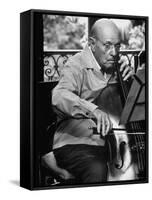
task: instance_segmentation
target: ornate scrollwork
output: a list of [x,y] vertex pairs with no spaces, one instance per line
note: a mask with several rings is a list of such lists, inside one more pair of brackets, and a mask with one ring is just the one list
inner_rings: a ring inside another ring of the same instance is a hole
[[64,52],[60,51],[62,52],[45,52],[44,55],[44,62],[43,77],[43,81],[46,82],[51,82],[58,81],[60,76],[60,74],[63,68],[69,57],[73,55],[77,52],[79,51],[74,52],[76,51],[71,51],[67,52],[69,51]]

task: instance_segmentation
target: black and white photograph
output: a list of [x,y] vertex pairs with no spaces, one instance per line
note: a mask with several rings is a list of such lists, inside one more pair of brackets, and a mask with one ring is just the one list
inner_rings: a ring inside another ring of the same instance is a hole
[[146,183],[148,182],[148,70],[148,17],[144,16],[135,16],[71,12],[50,11],[42,10],[31,10],[21,14],[20,26],[21,30],[21,146],[20,171],[21,186],[30,189],[45,189],[94,186]]

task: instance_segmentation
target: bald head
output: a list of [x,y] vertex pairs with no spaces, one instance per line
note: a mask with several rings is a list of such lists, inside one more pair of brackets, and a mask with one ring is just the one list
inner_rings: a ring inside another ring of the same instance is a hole
[[106,37],[110,36],[110,38],[112,34],[118,36],[120,39],[120,33],[118,28],[112,20],[108,19],[99,19],[101,20],[97,20],[93,26],[91,30],[91,35],[89,36],[96,38],[100,40],[102,37],[104,40],[105,35]]
[[110,73],[113,71],[114,61],[119,51],[121,40],[120,33],[118,28],[112,20],[108,19],[101,19],[96,21],[91,30],[91,34],[89,40],[89,45],[96,60],[104,72],[105,71],[106,73]]

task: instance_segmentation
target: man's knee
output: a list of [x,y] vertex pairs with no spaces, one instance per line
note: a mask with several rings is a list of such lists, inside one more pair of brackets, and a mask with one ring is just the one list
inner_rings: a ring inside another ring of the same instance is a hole
[[107,178],[107,164],[103,162],[99,161],[93,161],[87,164],[89,165],[87,166],[82,178],[83,178],[83,182],[88,183],[106,182]]

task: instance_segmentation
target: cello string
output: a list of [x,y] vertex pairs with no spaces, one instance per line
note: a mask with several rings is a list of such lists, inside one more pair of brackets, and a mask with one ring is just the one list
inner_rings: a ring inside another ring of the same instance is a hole
[[[141,165],[139,152],[138,145],[138,141],[136,137],[136,135],[134,135],[135,145],[136,149],[135,149],[137,152],[137,158],[138,170],[140,169]],[[132,130],[134,127],[133,123],[132,122],[131,124]]]
[[[140,150],[141,152],[143,164],[143,169],[141,170],[144,170],[145,166],[145,154],[144,150],[145,152],[144,147],[144,142],[145,144],[144,140],[144,136],[143,135],[139,135],[139,136],[141,140]],[[138,125],[139,129],[141,129],[140,126],[139,122]]]
[[[140,148],[141,146],[141,141],[140,134],[139,136],[137,131],[136,135],[138,140],[138,146],[140,159],[141,164],[140,162],[141,166],[140,172],[143,168],[143,158],[142,153]],[[136,130],[138,130],[138,126],[136,122],[135,123]]]
[[[140,171],[144,170],[143,169],[143,156],[140,148],[142,143],[140,136],[140,134],[139,136],[137,131],[136,136],[138,142],[138,146],[140,159],[140,167],[141,165]],[[135,123],[135,127],[136,129],[134,130],[138,130],[138,126],[136,122]]]
[[[142,156],[143,168],[142,170],[144,170],[145,166],[145,161],[144,148],[143,149],[144,145],[144,136],[143,135],[139,135],[141,141],[140,148],[141,154]],[[138,125],[139,130],[140,129],[140,125],[141,124],[137,123]]]

